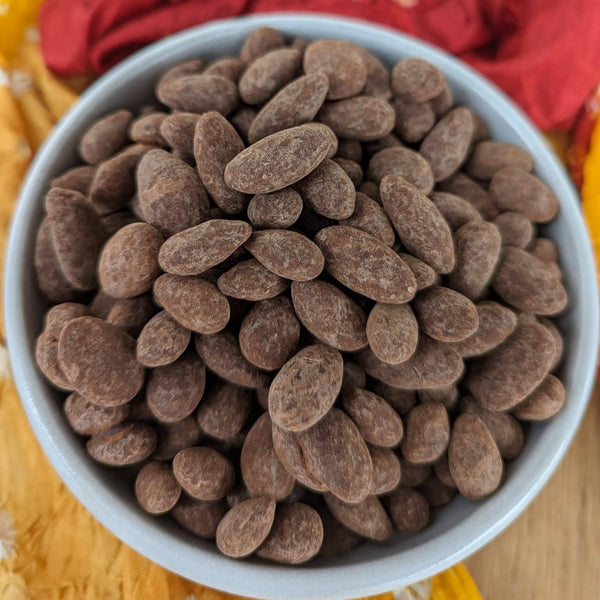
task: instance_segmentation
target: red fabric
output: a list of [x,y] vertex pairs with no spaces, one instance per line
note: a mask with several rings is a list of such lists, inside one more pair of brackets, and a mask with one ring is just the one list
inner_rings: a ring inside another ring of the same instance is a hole
[[60,76],[104,71],[129,54],[147,44],[166,35],[209,20],[248,13],[289,10],[334,13],[366,19],[408,32],[454,53],[491,79],[515,99],[540,128],[547,129],[570,129],[580,108],[600,78],[600,2],[596,0],[422,0],[413,8],[404,8],[392,0],[46,0],[42,7],[40,23],[43,52],[48,66]]

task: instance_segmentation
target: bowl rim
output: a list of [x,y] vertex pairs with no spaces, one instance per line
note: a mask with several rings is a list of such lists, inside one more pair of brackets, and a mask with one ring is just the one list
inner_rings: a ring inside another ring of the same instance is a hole
[[[396,30],[358,19],[309,12],[277,12],[217,20],[185,30],[145,47],[120,63],[91,85],[59,123],[40,149],[29,168],[11,224],[5,267],[4,299],[8,349],[15,380],[21,401],[40,444],[61,478],[85,507],[106,527],[130,547],[172,571],[198,582],[197,570],[202,574],[202,584],[239,595],[282,600],[303,600],[314,598],[337,600],[380,593],[429,577],[458,562],[479,549],[506,528],[527,506],[547,481],[566,452],[582,419],[595,379],[595,368],[598,346],[599,315],[594,260],[582,215],[569,215],[578,235],[574,238],[581,270],[592,279],[581,299],[583,311],[591,319],[581,335],[578,351],[580,406],[567,423],[564,437],[557,443],[551,455],[540,457],[540,473],[526,495],[509,503],[500,517],[491,524],[480,518],[471,524],[469,539],[437,553],[428,565],[414,565],[410,574],[400,574],[398,555],[358,565],[307,567],[303,569],[239,562],[212,554],[198,546],[203,562],[201,570],[188,559],[185,546],[163,532],[155,530],[151,537],[131,525],[136,521],[132,508],[121,500],[121,507],[110,504],[117,497],[94,480],[79,456],[63,448],[45,423],[45,413],[51,408],[35,400],[29,381],[35,363],[29,342],[24,335],[26,320],[22,297],[14,292],[23,280],[26,267],[20,259],[27,245],[27,226],[31,207],[39,201],[37,173],[44,165],[52,161],[52,154],[85,109],[86,103],[104,89],[114,87],[131,70],[201,35],[215,39],[226,35],[231,27],[243,22],[248,29],[263,26],[285,29],[300,21],[330,26],[332,31],[342,23],[347,38],[365,31],[391,41],[401,38],[406,52],[413,52],[436,63],[443,72],[446,67],[459,72],[470,91],[484,95],[502,110],[507,119],[526,133],[536,160],[551,165],[559,174],[561,200],[575,206],[578,202],[576,193],[562,166],[529,120],[507,96],[469,66],[429,44]],[[448,546],[448,537],[457,535],[451,528],[441,536],[426,543],[430,551],[437,545]]]

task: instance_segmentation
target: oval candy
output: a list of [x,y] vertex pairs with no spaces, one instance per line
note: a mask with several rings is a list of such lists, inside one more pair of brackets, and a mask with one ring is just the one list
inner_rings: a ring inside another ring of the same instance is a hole
[[503,470],[503,462],[498,449],[491,434],[481,418],[474,414],[461,414],[454,422],[448,452],[448,461],[451,475],[460,493],[468,499],[477,500],[487,496],[497,489],[501,481]]
[[90,438],[86,444],[86,449],[89,455],[96,461],[109,466],[126,466],[141,462],[151,455],[156,445],[156,430],[148,424],[137,421],[124,421]]
[[393,146],[379,151],[373,155],[369,163],[369,175],[376,184],[380,184],[382,179],[387,175],[398,175],[425,194],[429,194],[432,191],[434,183],[433,174],[429,163],[418,153],[408,148],[401,146]]
[[447,449],[450,436],[450,423],[446,408],[439,402],[427,402],[416,406],[406,415],[405,428],[405,434],[401,449],[405,459],[415,464],[432,463],[442,456]]
[[291,288],[291,296],[296,314],[302,323],[316,338],[332,347],[344,352],[352,352],[363,348],[367,345],[366,328],[367,319],[364,311],[339,288],[327,282],[317,279],[305,282],[293,282]]
[[225,170],[230,161],[243,151],[245,146],[242,140],[231,123],[220,113],[212,111],[200,116],[196,122],[193,141],[193,153],[200,178],[216,205],[228,214],[236,214],[242,212],[247,206],[249,198],[241,191],[232,188],[225,180]]
[[290,494],[296,480],[286,469],[280,461],[274,448],[272,432],[272,423],[268,413],[263,413],[254,424],[246,436],[242,447],[240,459],[240,466],[243,480],[250,494],[254,496],[266,496],[276,501],[282,500]]
[[142,387],[145,376],[144,368],[136,361],[135,340],[121,329],[102,320],[89,316],[83,316],[72,320],[66,324],[60,336],[58,347],[58,363],[69,382],[86,400],[101,406],[118,406],[126,403],[135,397]]
[[385,363],[396,364],[406,361],[413,355],[417,347],[419,333],[417,320],[410,306],[376,303],[369,314],[366,326],[366,333],[370,348],[377,357]]
[[416,281],[412,272],[403,260],[390,248],[376,238],[356,228],[344,226],[332,226],[319,231],[314,239],[325,256],[325,269],[338,281],[352,290],[378,302],[399,304],[407,302],[412,299],[416,291]]
[[401,243],[414,255],[428,264],[437,272],[443,274],[449,273],[455,266],[455,253],[452,233],[448,224],[433,202],[422,193],[398,175],[388,175],[381,180],[380,191],[384,208],[399,236]]
[[289,286],[289,280],[280,277],[266,268],[256,259],[252,258],[238,263],[219,277],[217,281],[217,286],[222,293],[233,298],[251,301],[259,301],[278,296]]
[[240,327],[239,336],[240,349],[245,358],[258,368],[269,371],[280,369],[295,352],[300,338],[300,324],[289,299],[285,297],[278,297],[256,303],[245,316]]
[[245,221],[216,219],[212,219],[193,227],[180,232],[168,238],[162,245],[158,254],[158,262],[164,271],[178,275],[197,275],[221,263],[245,243],[252,233],[252,226]]
[[266,374],[261,372],[244,357],[240,349],[237,338],[230,331],[225,331],[212,335],[195,335],[195,346],[198,353],[210,370],[225,380],[240,386],[250,388],[264,388],[269,386],[269,378]]
[[275,424],[289,431],[303,431],[313,426],[331,409],[341,388],[343,373],[343,360],[341,354],[336,350],[323,345],[312,345],[304,348],[292,357],[278,372],[272,382],[269,391],[269,413]]
[[362,436],[367,443],[382,447],[393,448],[401,442],[404,432],[402,420],[394,410],[384,399],[369,391],[355,387],[345,389],[342,394],[342,405],[345,411],[355,423]]
[[227,185],[241,192],[252,194],[258,194],[276,191],[292,185],[313,171],[329,154],[332,143],[331,131],[325,125],[310,123],[286,129],[272,134],[258,141],[232,158],[225,168],[224,179]]
[[184,327],[198,333],[212,334],[222,330],[229,323],[230,311],[228,300],[212,283],[196,277],[186,277],[165,273],[155,280],[153,288],[154,295],[158,303],[179,323]]
[[300,446],[307,470],[312,474],[334,495],[346,502],[354,503],[361,502],[369,495],[373,476],[373,466],[368,448],[357,427],[347,415],[337,408],[333,408],[313,427],[295,434]]
[[263,266],[273,273],[281,277],[297,281],[307,281],[315,278],[323,271],[324,257],[318,246],[302,234],[284,229],[273,229],[271,230],[255,231],[246,243],[245,247]]
[[504,301],[518,309],[542,315],[554,315],[562,311],[567,306],[568,298],[566,290],[560,280],[551,273],[539,259],[526,251],[515,247],[505,247],[501,261],[492,281],[492,286],[494,290]]

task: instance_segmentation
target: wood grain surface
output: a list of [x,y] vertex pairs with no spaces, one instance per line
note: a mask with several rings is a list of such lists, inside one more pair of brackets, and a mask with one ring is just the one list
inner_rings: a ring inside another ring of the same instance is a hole
[[479,588],[484,600],[533,600],[600,599],[600,387],[596,386],[583,422],[566,456],[549,482],[539,495],[511,527],[465,563]]

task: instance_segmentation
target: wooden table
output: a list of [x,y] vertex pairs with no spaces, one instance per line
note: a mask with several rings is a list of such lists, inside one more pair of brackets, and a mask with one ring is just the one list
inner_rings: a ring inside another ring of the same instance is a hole
[[539,495],[511,527],[465,563],[479,588],[484,600],[557,600],[600,599],[600,386],[596,386],[587,413],[572,445],[563,461],[549,482]]

